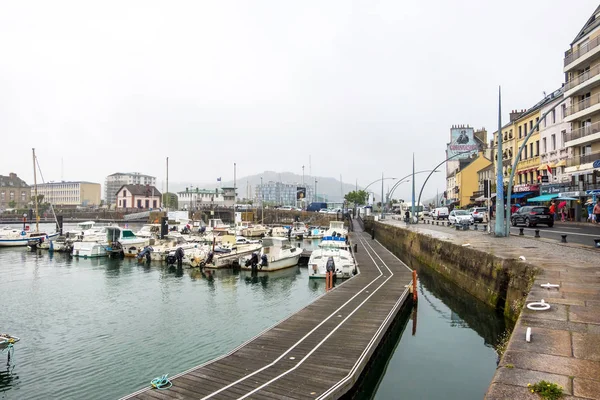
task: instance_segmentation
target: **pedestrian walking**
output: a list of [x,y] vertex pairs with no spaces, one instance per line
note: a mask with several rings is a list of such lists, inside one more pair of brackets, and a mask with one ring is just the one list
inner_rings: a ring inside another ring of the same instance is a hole
[[596,205],[594,206],[593,213],[595,217],[595,220],[597,224],[600,223],[600,199],[598,199]]
[[406,224],[409,224],[410,220],[410,211],[408,210],[406,210],[405,215],[405,220]]
[[588,221],[593,223],[595,220],[593,212],[594,206],[590,199],[590,203],[587,205]]
[[553,199],[549,208],[549,211],[551,215],[553,220],[556,220],[556,205],[554,200]]

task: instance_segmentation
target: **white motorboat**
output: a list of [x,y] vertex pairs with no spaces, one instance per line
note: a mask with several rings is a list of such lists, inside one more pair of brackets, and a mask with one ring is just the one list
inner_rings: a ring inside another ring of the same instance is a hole
[[349,250],[348,235],[348,231],[344,227],[344,223],[341,221],[330,221],[330,228],[325,232],[323,237],[319,245],[320,248],[336,248],[345,250]]
[[320,249],[313,250],[308,263],[309,279],[320,278],[325,278],[327,270],[327,262],[331,259],[333,262],[336,277],[344,279],[349,278],[353,275],[355,268],[353,257],[349,251],[337,248],[318,248]]
[[307,227],[304,223],[300,222],[294,222],[291,228],[291,236],[295,238],[302,238],[307,235],[309,231]]
[[304,239],[322,239],[324,235],[324,230],[321,229],[316,227],[312,227],[308,229],[310,230],[306,236],[304,236]]
[[242,236],[251,237],[260,237],[264,236],[268,233],[269,229],[269,228],[263,225],[257,224],[259,225],[251,225],[241,230],[242,234]]
[[74,237],[78,237],[80,238],[84,236],[86,232],[92,232],[96,223],[94,222],[96,221],[84,221],[86,222],[81,222],[76,224],[76,228],[68,231],[64,232],[65,236],[70,237],[68,238]]
[[136,236],[140,238],[157,239],[160,237],[161,229],[161,225],[159,224],[146,224],[142,226],[138,232],[136,232]]
[[250,255],[254,252],[260,250],[263,244],[259,243],[237,244],[236,237],[227,235],[222,237],[221,245],[211,247],[209,257],[208,255],[206,266],[212,268],[224,268],[232,266],[235,263],[239,263],[240,259]]
[[274,237],[287,237],[288,233],[288,229],[287,229],[284,227],[273,227],[269,232],[269,236]]
[[27,246],[32,241],[36,241],[38,244],[46,240],[50,240],[56,238],[60,234],[56,233],[49,234],[42,232],[34,232],[17,229],[9,228],[4,229],[0,230],[0,247],[8,247]]
[[18,337],[3,333],[0,333],[0,350],[3,350],[9,346],[9,345],[14,344],[20,341],[20,338]]
[[[291,267],[297,265],[303,250],[300,248],[294,247],[290,245],[288,240],[284,238],[273,238],[266,238],[262,240],[262,248],[259,253],[258,269],[261,271],[273,271]],[[243,257],[240,261],[241,268],[250,270],[251,266],[249,262],[251,255]]]
[[74,243],[73,252],[73,256],[80,257],[101,257],[106,256],[110,253],[121,252],[128,257],[135,257],[145,247],[149,244],[150,240],[147,238],[140,238],[135,235],[131,229],[122,228],[117,226],[108,226],[103,228],[93,235],[84,235],[82,240]]
[[211,231],[216,232],[227,233],[231,229],[230,225],[224,224],[221,219],[209,219],[206,231]]
[[54,239],[44,241],[37,246],[40,249],[59,252],[66,252],[71,253],[73,248],[73,242],[65,236],[59,236]]
[[345,227],[343,221],[330,221],[330,225],[328,230],[324,233],[324,236],[333,236],[346,238],[348,235],[348,231]]

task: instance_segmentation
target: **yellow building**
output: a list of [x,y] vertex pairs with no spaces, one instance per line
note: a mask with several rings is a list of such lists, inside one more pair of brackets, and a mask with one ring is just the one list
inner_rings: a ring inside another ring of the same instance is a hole
[[[96,206],[100,205],[100,201],[101,189],[100,184],[89,182],[66,182],[53,182],[37,185],[37,189],[38,195],[44,195],[43,201],[48,202],[54,205],[71,206]],[[34,188],[32,185],[31,189],[32,197],[34,192]]]
[[472,203],[471,198],[475,192],[479,191],[478,171],[492,165],[492,162],[484,156],[483,152],[479,152],[478,156],[456,173],[456,185],[458,193],[458,197],[459,201],[457,205],[459,207],[464,207]]
[[[521,154],[519,163],[517,165],[514,182],[515,187],[518,185],[534,185],[539,183],[537,175],[542,173],[537,171],[540,167],[540,135],[538,127],[530,137]],[[530,132],[540,119],[540,110],[542,102],[538,104],[515,120],[513,125],[516,126],[517,133],[515,154],[524,142],[526,135]]]

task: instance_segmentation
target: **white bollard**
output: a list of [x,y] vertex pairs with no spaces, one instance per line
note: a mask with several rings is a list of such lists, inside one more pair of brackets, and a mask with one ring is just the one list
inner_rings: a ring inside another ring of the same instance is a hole
[[528,327],[526,331],[526,342],[528,342],[528,344],[531,340],[531,334],[532,332],[531,327]]

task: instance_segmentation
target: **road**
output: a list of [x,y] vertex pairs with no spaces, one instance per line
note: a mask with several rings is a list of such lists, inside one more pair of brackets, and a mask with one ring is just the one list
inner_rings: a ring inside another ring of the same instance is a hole
[[[512,227],[511,225],[511,234],[519,234],[520,228],[524,228],[524,236],[535,236],[535,230],[539,229],[540,233],[540,237],[554,240],[561,241],[561,235],[567,234],[566,240],[570,243],[576,243],[593,247],[595,243],[594,239],[600,239],[600,224],[575,224],[556,222],[555,223],[554,227],[550,228],[544,225],[539,225],[534,228],[528,228],[524,226]],[[492,230],[496,220],[492,220],[491,224]]]
[[[595,245],[594,239],[600,239],[600,225],[585,224],[579,225],[564,223],[555,223],[554,227],[550,228],[546,226],[542,225],[532,228],[523,227],[525,236],[535,236],[535,229],[539,229],[541,237],[561,241],[561,235],[567,235],[566,240],[571,243],[576,243],[591,246]],[[518,234],[521,227],[511,227],[511,233]]]

